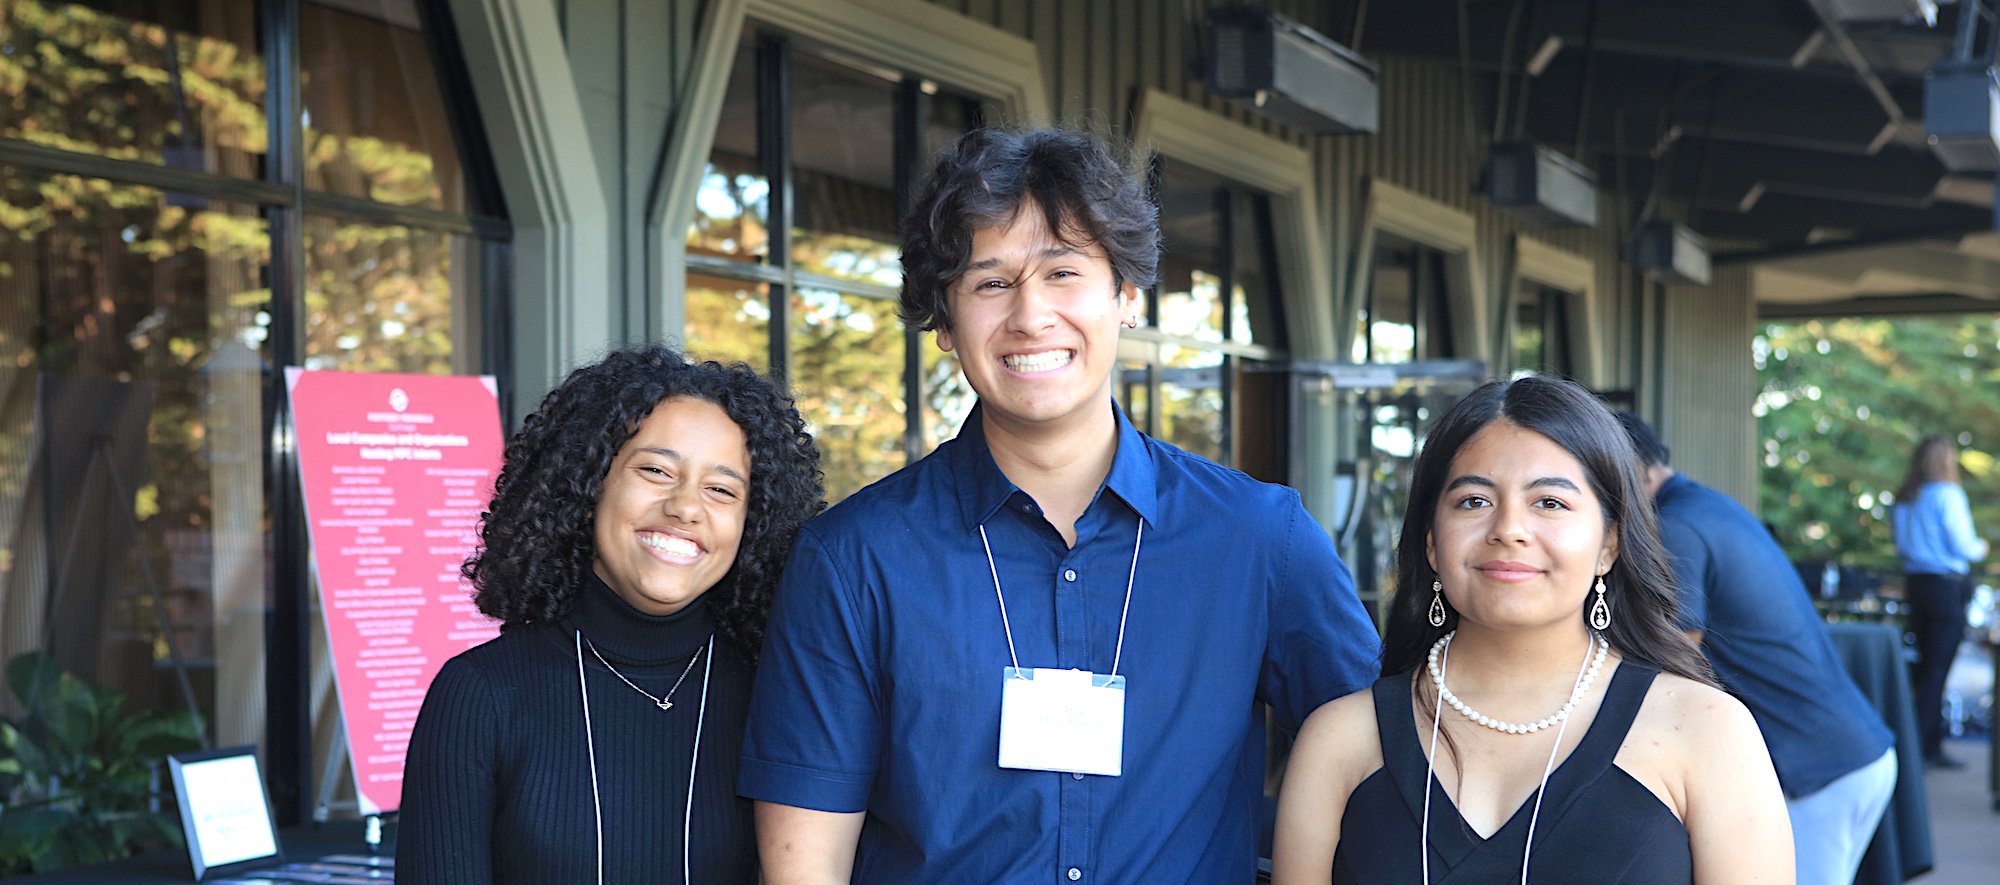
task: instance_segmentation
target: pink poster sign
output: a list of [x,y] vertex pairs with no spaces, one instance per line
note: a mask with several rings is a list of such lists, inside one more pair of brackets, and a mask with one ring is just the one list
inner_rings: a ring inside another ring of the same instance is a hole
[[498,635],[498,623],[477,612],[459,567],[475,546],[479,516],[488,503],[504,447],[493,378],[307,371],[287,368],[305,507],[322,610],[361,813],[369,814],[399,809],[407,743],[426,691],[446,659]]

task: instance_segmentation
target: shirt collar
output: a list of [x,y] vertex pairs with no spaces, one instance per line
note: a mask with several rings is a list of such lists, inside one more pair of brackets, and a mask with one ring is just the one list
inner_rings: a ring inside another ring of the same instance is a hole
[[1686,487],[1693,485],[1693,481],[1677,471],[1664,482],[1655,496],[1655,502],[1664,501],[1678,494]]
[[[950,447],[948,464],[967,530],[974,531],[1021,490],[997,467],[983,432],[982,406],[975,404]],[[1118,435],[1114,459],[1099,494],[1107,488],[1136,512],[1143,521],[1156,524],[1158,468],[1148,442],[1114,399],[1112,403]]]

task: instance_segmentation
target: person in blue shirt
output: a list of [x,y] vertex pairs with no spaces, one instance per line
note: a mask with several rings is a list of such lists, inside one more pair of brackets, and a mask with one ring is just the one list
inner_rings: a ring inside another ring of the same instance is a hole
[[777,595],[752,702],[738,790],[756,802],[763,872],[768,883],[1250,883],[1266,762],[1260,700],[1288,731],[1319,705],[1370,683],[1380,643],[1326,532],[1306,513],[1293,489],[1265,484],[1138,433],[1111,397],[1120,331],[1144,316],[1140,290],[1156,283],[1159,227],[1143,186],[1098,138],[1074,131],[982,129],[942,152],[904,225],[902,315],[954,355],[979,401],[954,441],[834,507],[803,529]]
[[1760,521],[1733,498],[1692,481],[1669,466],[1669,450],[1654,430],[1634,414],[1620,413],[1657,509],[1661,539],[1673,558],[1680,626],[1702,647],[1724,687],[1748,707],[1762,732],[1784,791],[1793,833],[1797,881],[1803,885],[1848,885],[1852,880],[1895,788],[1897,773],[1893,734],[1847,673],[1795,567]]
[[1907,626],[1916,639],[1918,659],[1913,675],[1916,709],[1926,763],[1934,767],[1959,768],[1963,764],[1943,753],[1942,699],[1945,683],[1965,630],[1970,563],[1987,555],[1989,545],[1974,532],[1967,497],[1958,482],[1957,446],[1949,437],[1933,436],[1918,443],[1892,509],[1892,528],[1905,576],[1905,594],[1909,607]]

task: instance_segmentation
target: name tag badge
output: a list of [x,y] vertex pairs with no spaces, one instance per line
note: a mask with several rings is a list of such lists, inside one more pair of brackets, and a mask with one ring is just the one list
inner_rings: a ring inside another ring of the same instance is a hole
[[1125,677],[1074,670],[1005,667],[1004,671],[998,765],[1007,768],[1121,776]]

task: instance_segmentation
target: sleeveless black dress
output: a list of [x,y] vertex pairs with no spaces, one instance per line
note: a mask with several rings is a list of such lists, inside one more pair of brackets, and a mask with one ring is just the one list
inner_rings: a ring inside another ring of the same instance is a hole
[[[1573,883],[1644,885],[1687,885],[1693,880],[1689,835],[1680,820],[1646,787],[1612,763],[1658,671],[1625,661],[1616,670],[1601,708],[1582,741],[1551,775],[1534,834],[1528,879],[1534,884]],[[1334,883],[1417,883],[1423,878],[1417,850],[1427,768],[1424,746],[1412,717],[1410,672],[1379,679],[1372,691],[1385,767],[1370,774],[1351,794],[1343,815],[1333,874]],[[1518,882],[1534,799],[1533,794],[1491,838],[1482,839],[1466,823],[1438,781],[1432,777],[1429,840],[1430,882],[1466,885]]]

